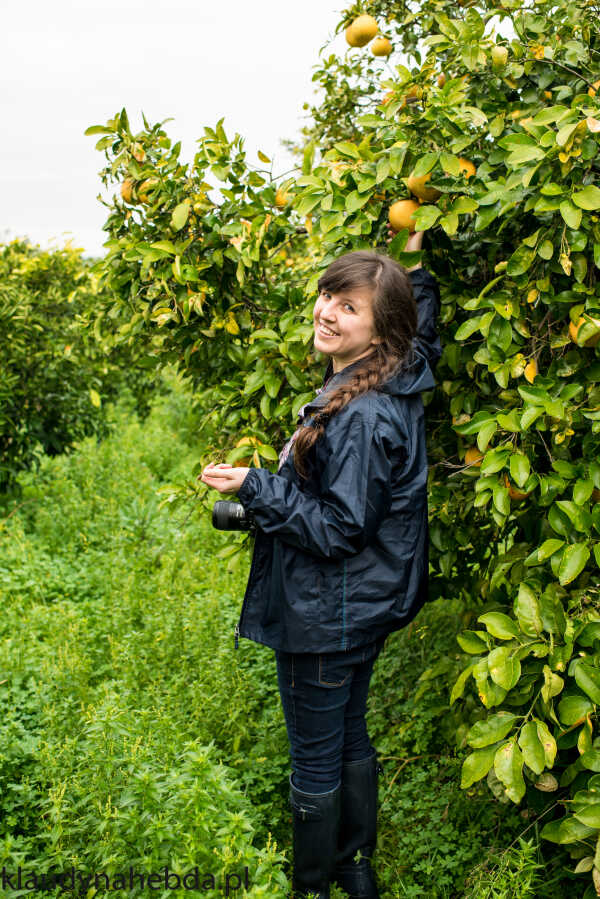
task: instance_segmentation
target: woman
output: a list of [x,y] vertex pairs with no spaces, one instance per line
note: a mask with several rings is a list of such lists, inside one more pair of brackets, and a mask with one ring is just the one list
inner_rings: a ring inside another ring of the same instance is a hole
[[[435,328],[440,298],[434,278],[418,266],[408,272],[387,256],[360,250],[337,258],[318,281],[319,295],[314,308],[314,347],[330,357],[322,389],[299,412],[299,427],[281,452],[279,471],[209,464],[200,479],[222,493],[236,493],[245,510],[252,511],[257,527],[252,565],[236,636],[240,635],[275,649],[279,688],[291,748],[290,801],[293,812],[294,896],[328,899],[330,882],[335,882],[354,899],[373,899],[379,895],[370,861],[376,844],[378,759],[366,731],[365,712],[372,669],[388,634],[410,622],[427,597],[428,562],[427,465],[423,406],[420,392],[434,387],[433,369],[441,352]],[[411,236],[406,250],[421,249],[422,233]]]

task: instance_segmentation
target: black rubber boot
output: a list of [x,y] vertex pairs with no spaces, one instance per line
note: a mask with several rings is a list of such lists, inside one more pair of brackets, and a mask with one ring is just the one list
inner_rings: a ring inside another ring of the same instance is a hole
[[290,775],[290,790],[289,799],[293,814],[293,899],[330,899],[330,880],[336,860],[336,851],[339,828],[341,785],[329,792],[320,794],[303,793],[296,788]]
[[[379,893],[374,874],[371,867],[371,860],[376,844],[377,828],[378,774],[383,771],[377,760],[377,755],[375,751],[371,756],[366,759],[344,764],[342,770],[342,792],[340,824],[336,862],[332,880],[348,893],[350,899],[379,899]],[[353,860],[358,851],[362,856],[358,862]]]

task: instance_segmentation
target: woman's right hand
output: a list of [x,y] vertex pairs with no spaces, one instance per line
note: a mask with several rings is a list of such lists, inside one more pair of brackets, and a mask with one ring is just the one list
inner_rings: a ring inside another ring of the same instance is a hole
[[[403,252],[414,252],[422,250],[424,231],[410,233]],[[390,224],[388,222],[388,238],[386,238],[386,243],[390,243],[397,233],[392,229]],[[421,268],[421,263],[419,263],[406,269],[406,271],[412,271]]]

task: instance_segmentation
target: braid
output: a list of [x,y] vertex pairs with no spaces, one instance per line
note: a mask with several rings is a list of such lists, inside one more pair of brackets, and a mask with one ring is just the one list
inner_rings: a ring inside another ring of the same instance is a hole
[[398,370],[402,360],[393,354],[382,352],[378,344],[372,354],[366,357],[364,363],[339,387],[333,391],[329,400],[322,410],[314,415],[312,424],[302,428],[296,438],[294,446],[294,465],[301,478],[307,478],[306,459],[308,451],[324,433],[326,425],[330,418],[337,414],[354,398],[371,390],[377,389],[393,373]]

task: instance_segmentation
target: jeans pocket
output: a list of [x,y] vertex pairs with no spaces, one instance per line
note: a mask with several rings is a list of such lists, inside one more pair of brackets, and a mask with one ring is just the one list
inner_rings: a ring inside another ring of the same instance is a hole
[[320,685],[331,687],[340,687],[348,680],[351,674],[351,668],[348,663],[347,659],[335,658],[327,654],[320,654],[318,657],[318,681]]

